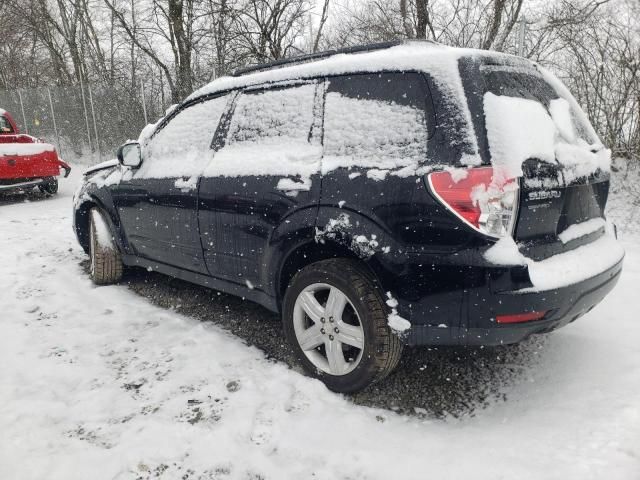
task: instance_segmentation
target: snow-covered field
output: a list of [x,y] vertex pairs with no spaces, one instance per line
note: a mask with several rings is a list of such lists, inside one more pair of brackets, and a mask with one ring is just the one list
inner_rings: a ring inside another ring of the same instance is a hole
[[403,416],[388,410],[359,406],[266,356],[218,327],[154,305],[125,286],[94,287],[80,264],[85,258],[71,231],[71,195],[79,179],[77,168],[55,199],[0,199],[0,479],[353,479],[447,478],[500,479],[640,479],[640,322],[638,318],[640,274],[640,238],[626,237],[624,243],[627,253],[622,280],[610,296],[587,316],[550,336],[543,350],[513,384],[503,386],[507,400],[496,400],[471,415],[438,419],[427,416]]

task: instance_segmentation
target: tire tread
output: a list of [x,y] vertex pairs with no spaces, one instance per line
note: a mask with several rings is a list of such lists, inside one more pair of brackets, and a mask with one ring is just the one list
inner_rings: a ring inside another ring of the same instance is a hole
[[[92,252],[90,260],[93,264],[92,277],[93,282],[99,285],[104,285],[117,283],[121,280],[123,273],[123,265],[120,253],[116,248],[109,248],[98,245],[94,235],[90,235],[90,240],[92,243],[91,252]],[[89,221],[94,222],[91,214]],[[99,215],[103,214],[98,210]]]
[[[347,392],[360,390],[383,379],[389,375],[399,363],[404,345],[400,339],[391,329],[388,325],[388,315],[390,310],[386,304],[382,288],[372,272],[363,264],[357,260],[346,258],[334,258],[312,263],[297,273],[291,280],[287,294],[300,277],[311,270],[321,278],[325,275],[335,275],[340,277],[353,287],[367,312],[368,318],[372,321],[375,334],[374,344],[371,350],[372,361],[368,374],[351,387],[338,389],[332,386],[329,381],[321,376],[312,374],[323,380],[329,387],[338,391]],[[287,319],[283,317],[285,324],[285,331],[289,332],[288,336],[291,342],[293,336],[287,326]],[[285,304],[296,301],[285,294]]]

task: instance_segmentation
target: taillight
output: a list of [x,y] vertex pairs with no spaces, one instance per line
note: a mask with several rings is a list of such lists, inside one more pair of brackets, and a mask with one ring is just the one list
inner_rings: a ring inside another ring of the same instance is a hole
[[494,175],[493,167],[472,168],[433,172],[428,175],[428,183],[436,198],[446,207],[467,224],[481,233],[495,237],[512,236],[517,214],[519,185],[515,179],[504,180],[500,175]]
[[536,311],[532,312],[522,313],[517,314],[497,315],[496,318],[497,323],[504,324],[519,323],[537,320],[541,319],[546,315],[547,311]]

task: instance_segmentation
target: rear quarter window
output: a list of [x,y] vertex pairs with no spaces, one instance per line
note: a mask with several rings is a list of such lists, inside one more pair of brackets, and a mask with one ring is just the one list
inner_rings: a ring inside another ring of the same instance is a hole
[[235,107],[226,142],[229,145],[244,143],[262,144],[273,143],[281,144],[287,141],[298,142],[307,142],[313,119],[313,104],[315,89],[315,84],[306,84],[298,86],[277,88],[265,90],[250,90],[241,95]]
[[239,95],[229,121],[225,140],[220,144],[213,160],[205,171],[205,176],[244,176],[259,175],[300,176],[306,179],[311,175],[318,172],[321,153],[318,139],[313,136],[317,98],[317,86],[316,81],[295,85],[248,89]]
[[329,77],[325,101],[323,145],[324,149],[323,170],[328,171],[341,167],[359,167],[386,170],[418,166],[426,160],[430,118],[432,111],[426,81],[420,73],[399,73],[360,74]]

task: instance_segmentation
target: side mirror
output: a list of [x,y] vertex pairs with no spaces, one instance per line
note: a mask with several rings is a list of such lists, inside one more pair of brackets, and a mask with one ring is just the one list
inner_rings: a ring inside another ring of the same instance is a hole
[[134,168],[138,168],[142,163],[142,159],[140,145],[138,142],[130,142],[124,144],[120,146],[117,152],[117,156],[118,160],[122,165]]

